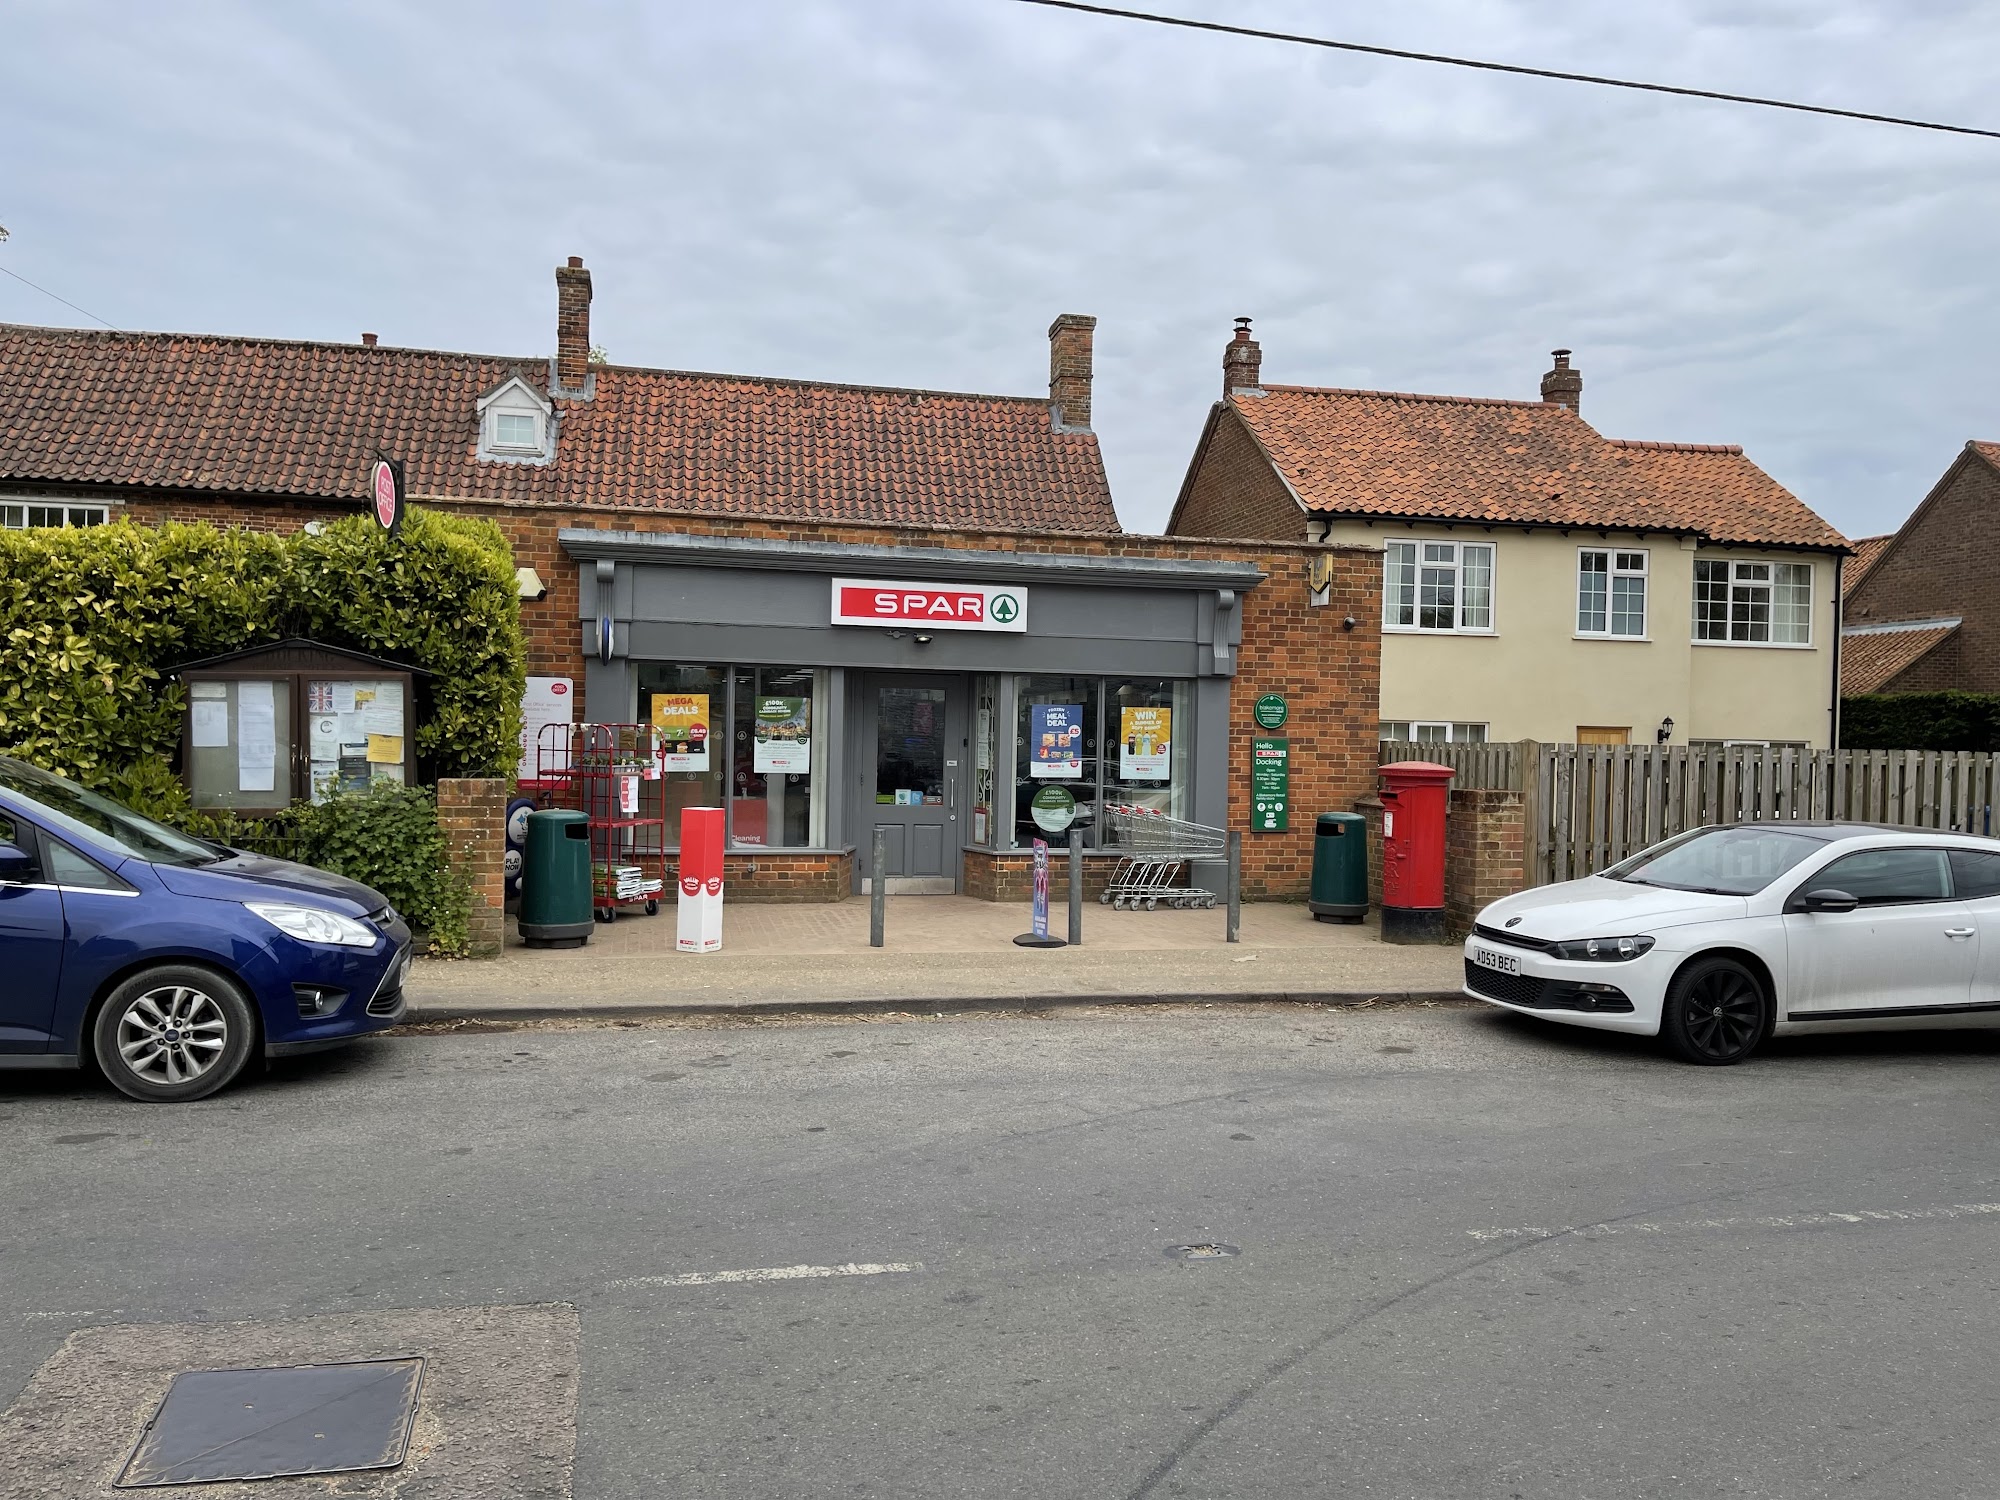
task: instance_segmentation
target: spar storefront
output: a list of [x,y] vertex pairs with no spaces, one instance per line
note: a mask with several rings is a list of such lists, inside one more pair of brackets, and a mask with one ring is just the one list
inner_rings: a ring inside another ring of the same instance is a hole
[[1211,825],[1228,820],[1231,698],[1246,598],[1267,576],[1253,561],[873,545],[564,529],[558,543],[578,569],[588,717],[655,724],[667,746],[666,773],[644,793],[660,799],[672,830],[683,806],[725,807],[733,895],[827,901],[867,887],[874,830],[885,830],[889,891],[1013,897],[1034,836],[1063,843],[1074,825],[1089,852],[1098,849],[1101,806],[1128,803]]

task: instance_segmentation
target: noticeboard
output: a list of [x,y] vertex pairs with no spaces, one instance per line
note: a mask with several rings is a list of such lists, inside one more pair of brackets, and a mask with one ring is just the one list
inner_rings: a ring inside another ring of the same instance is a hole
[[1289,739],[1260,737],[1252,740],[1251,795],[1251,832],[1287,831],[1289,808]]

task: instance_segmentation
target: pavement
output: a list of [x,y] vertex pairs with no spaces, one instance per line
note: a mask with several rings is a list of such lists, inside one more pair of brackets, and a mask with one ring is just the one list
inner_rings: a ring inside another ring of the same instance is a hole
[[0,1075],[0,1266],[0,1495],[106,1496],[172,1370],[203,1366],[421,1354],[434,1361],[405,1467],[338,1483],[268,1482],[255,1493],[542,1500],[789,1500],[793,1497],[1434,1500],[1788,1500],[1989,1497],[2000,1469],[2000,1214],[1991,1147],[2000,1126],[2000,1032],[1782,1039],[1741,1068],[1685,1068],[1642,1041],[1566,1029],[1469,1005],[1333,1008],[1292,1005],[912,1017],[668,1018],[384,1038],[299,1060],[189,1107],[140,1106],[73,1074]]
[[[499,960],[420,962],[407,987],[416,1019],[676,1011],[753,1012],[797,1009],[1039,1007],[1080,1003],[1212,1003],[1223,1000],[1355,1002],[1457,995],[1463,965],[1457,946],[1384,945],[1374,918],[1362,926],[1315,921],[1302,904],[1244,905],[1238,944],[1226,944],[1223,910],[1122,911],[1088,903],[1082,947],[1045,950],[1020,948],[1011,939],[1031,926],[1027,907],[952,897],[890,897],[882,949],[869,947],[869,904],[858,898],[832,904],[734,904],[725,908],[722,952],[697,956],[676,952],[673,908],[599,925],[584,949],[525,948],[509,920],[508,944]],[[1052,931],[1067,932],[1066,908],[1051,913]]]

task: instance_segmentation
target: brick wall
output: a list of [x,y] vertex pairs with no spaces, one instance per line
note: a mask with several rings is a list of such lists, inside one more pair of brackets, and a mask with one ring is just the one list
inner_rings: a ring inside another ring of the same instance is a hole
[[[988,901],[1026,904],[1033,899],[1033,851],[999,853],[970,850],[966,852],[966,895]],[[1085,851],[1083,885],[1086,900],[1095,904],[1109,882],[1120,859],[1116,853]],[[1050,848],[1050,899],[1052,911],[1066,905],[1068,893],[1068,854],[1066,848]],[[1184,876],[1180,884],[1188,884]]]
[[1175,536],[1198,537],[1257,538],[1297,542],[1305,539],[1305,513],[1233,410],[1226,407],[1218,416],[1205,448],[1197,455],[1185,497],[1179,505],[1170,528]]
[[498,956],[504,940],[504,863],[507,781],[495,778],[444,778],[437,783],[438,818],[453,868],[465,877],[470,887],[469,953],[473,958]]
[[1524,794],[1515,791],[1466,789],[1451,791],[1448,804],[1445,896],[1447,926],[1456,934],[1469,930],[1478,911],[1491,902],[1524,889],[1527,881],[1526,823]]
[[[777,851],[735,852],[725,854],[724,900],[749,903],[829,903],[843,901],[852,891],[854,876],[854,856],[852,850],[790,853]],[[667,890],[663,905],[673,904],[678,876],[677,861],[667,861]]]
[[1961,616],[1955,660],[1942,650],[1889,685],[1887,691],[1950,689],[2000,693],[2000,527],[2000,473],[1979,455],[1968,451],[1949,470],[1891,547],[1845,603],[1845,617],[1850,624]]

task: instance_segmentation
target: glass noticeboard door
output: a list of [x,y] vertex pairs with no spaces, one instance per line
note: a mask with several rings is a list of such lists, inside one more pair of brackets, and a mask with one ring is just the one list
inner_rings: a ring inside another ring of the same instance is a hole
[[361,791],[376,783],[405,781],[408,726],[404,684],[387,679],[309,680],[306,686],[307,753],[312,801],[324,801],[329,793]]

